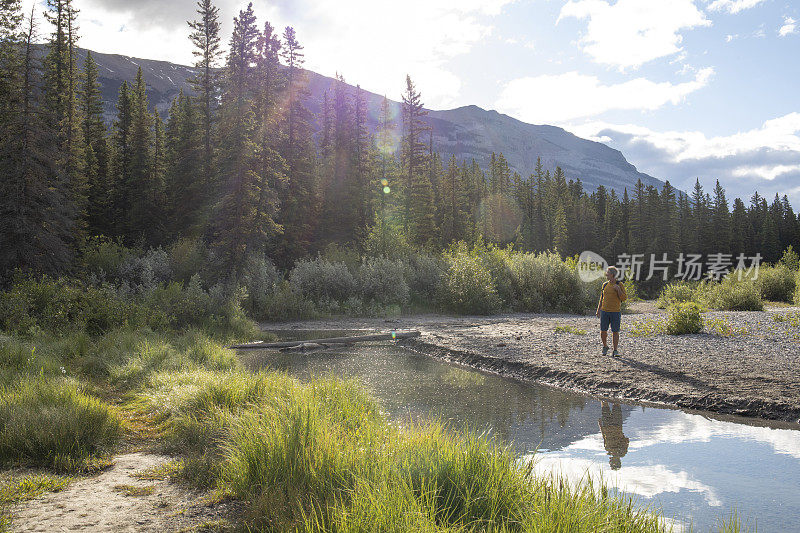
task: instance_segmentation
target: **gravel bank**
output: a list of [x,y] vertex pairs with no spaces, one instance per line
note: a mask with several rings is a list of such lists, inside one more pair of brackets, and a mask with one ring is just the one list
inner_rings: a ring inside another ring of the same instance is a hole
[[428,315],[387,319],[339,319],[263,324],[264,330],[309,329],[331,330],[338,329],[360,330],[415,329],[422,332],[421,338],[403,341],[404,345],[431,355],[503,375],[617,399],[660,403],[670,406],[800,424],[800,324],[774,319],[800,312],[798,308],[768,307],[765,312],[708,312],[706,319],[721,319],[736,332],[730,337],[706,332],[694,335],[672,336],[663,334],[631,336],[637,325],[662,320],[664,315],[647,302],[635,306],[640,312],[623,315],[621,358],[601,355],[597,318],[569,315],[515,314],[490,317],[455,317]]

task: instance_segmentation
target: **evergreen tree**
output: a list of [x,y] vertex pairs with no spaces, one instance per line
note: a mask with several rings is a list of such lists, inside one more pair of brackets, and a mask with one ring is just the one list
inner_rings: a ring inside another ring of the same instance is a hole
[[211,0],[198,0],[196,12],[199,16],[198,20],[187,22],[191,30],[190,39],[194,47],[193,54],[197,59],[195,66],[198,70],[197,76],[189,80],[200,104],[201,126],[203,145],[200,183],[206,194],[205,202],[212,198],[217,185],[214,181],[214,141],[217,100],[220,90],[220,81],[217,67],[223,55],[220,44],[218,10]]
[[714,197],[711,215],[711,225],[714,237],[714,253],[729,253],[731,242],[731,235],[730,230],[731,224],[729,208],[725,192],[717,179],[714,191]]
[[253,104],[254,94],[257,90],[256,69],[260,33],[256,26],[251,2],[234,20],[234,29],[230,44],[220,119],[220,133],[225,140],[220,151],[220,165],[223,188],[223,193],[218,205],[212,242],[223,273],[237,279],[241,277],[246,260],[251,256],[265,253],[267,242],[280,230],[275,221],[275,204],[272,190],[265,190],[267,179],[260,174],[259,150],[254,140],[257,134],[256,116]]
[[647,221],[647,198],[646,189],[641,179],[638,179],[634,191],[630,211],[630,218],[628,222],[629,234],[628,242],[631,251],[628,253],[639,254],[646,253],[649,243]]
[[402,96],[403,137],[401,154],[404,180],[402,192],[404,196],[403,222],[405,232],[411,236],[413,242],[419,243],[426,242],[431,238],[434,220],[432,187],[426,171],[428,163],[428,147],[425,143],[428,126],[424,119],[427,113],[421,100],[421,95],[416,89],[409,75],[406,76],[406,91]]
[[776,262],[781,256],[782,249],[781,248],[779,234],[779,220],[772,212],[768,212],[765,217],[761,233],[761,243],[760,250],[763,260],[770,262]]
[[735,257],[748,251],[748,244],[752,239],[751,235],[752,231],[745,206],[741,199],[737,198],[734,201],[731,217],[731,234],[730,251]]
[[78,11],[74,8],[72,0],[47,0],[45,15],[52,27],[45,64],[46,77],[45,92],[49,118],[52,122],[52,126],[58,133],[58,162],[59,170],[63,175],[68,192],[64,194],[65,201],[73,204],[69,207],[77,220],[72,226],[75,231],[75,244],[79,243],[85,233],[86,226],[87,192],[87,185],[84,166],[82,127],[78,102],[78,92],[79,84],[76,65],[77,19]]
[[303,48],[297,38],[295,30],[291,27],[286,27],[283,34],[283,47],[280,54],[286,66],[286,106],[281,127],[282,146],[279,151],[286,163],[287,185],[280,202],[281,208],[279,221],[283,228],[283,233],[279,239],[275,258],[278,265],[285,268],[308,253],[313,239],[318,213],[318,199],[316,194],[315,171],[316,162],[312,137],[312,117],[305,104],[308,97],[307,81],[302,69],[304,58]]
[[353,145],[352,157],[353,179],[355,183],[356,201],[356,216],[355,239],[360,248],[365,241],[368,234],[370,224],[374,218],[374,191],[373,174],[375,158],[374,141],[369,131],[367,123],[367,105],[364,93],[360,86],[356,86],[354,106]]
[[58,162],[58,134],[49,104],[39,88],[43,85],[41,68],[35,51],[36,29],[33,10],[24,33],[18,31],[20,20],[15,2],[4,5],[0,13],[0,27],[5,41],[0,43],[4,63],[0,67],[7,76],[1,83],[8,100],[1,103],[0,128],[0,194],[0,247],[0,273],[5,274],[16,268],[26,271],[53,273],[64,272],[70,265],[74,217],[70,200],[71,191]]
[[384,96],[380,106],[379,122],[376,139],[380,177],[380,186],[378,186],[380,217],[384,222],[379,228],[385,229],[389,226],[385,223],[388,209],[393,209],[396,205],[395,199],[398,198],[397,175],[398,170],[395,157],[397,153],[397,127],[389,100]]
[[192,100],[181,91],[170,107],[168,121],[165,133],[165,151],[166,163],[165,190],[166,210],[169,220],[169,224],[165,231],[173,238],[184,237],[196,237],[200,235],[205,222],[203,205],[206,195],[203,182],[200,178],[202,173],[204,143],[201,118],[197,107]]
[[441,180],[440,205],[442,214],[440,227],[442,244],[447,245],[455,241],[463,240],[467,237],[463,223],[468,220],[466,188],[463,184],[465,172],[459,167],[454,154],[449,161],[444,179]]
[[710,222],[709,211],[709,205],[702,187],[697,178],[692,194],[691,199],[692,214],[691,225],[693,232],[691,247],[687,252],[704,254],[708,252],[709,243],[707,238],[708,236],[708,227]]
[[656,231],[660,234],[660,241],[661,248],[655,251],[668,254],[670,258],[678,251],[679,245],[679,234],[680,216],[678,205],[676,201],[676,190],[667,179],[662,189],[660,197],[660,207],[657,218],[654,222]]
[[286,164],[279,152],[281,143],[278,116],[279,96],[284,87],[284,77],[280,69],[280,56],[282,44],[273,26],[267,21],[258,43],[257,78],[258,82],[256,100],[258,151],[257,155],[260,180],[258,205],[266,207],[260,210],[256,220],[256,225],[271,228],[270,233],[277,234],[283,230],[273,219],[278,214],[279,192],[286,189]]
[[111,235],[113,231],[113,215],[110,211],[111,203],[110,193],[112,188],[109,171],[109,150],[106,137],[106,130],[103,117],[103,102],[101,96],[97,67],[91,52],[87,52],[84,68],[83,88],[81,102],[81,110],[83,121],[83,131],[86,179],[88,190],[87,212],[88,229],[89,235]]
[[130,210],[124,214],[125,226],[123,236],[130,244],[142,238],[149,245],[156,245],[161,238],[159,201],[162,197],[161,184],[155,180],[153,170],[153,117],[149,111],[144,77],[140,66],[133,90],[131,101],[130,156],[130,169],[128,194],[130,194]]
[[115,236],[122,237],[125,232],[125,218],[130,211],[132,192],[132,147],[131,142],[133,113],[132,100],[128,83],[124,80],[119,91],[116,107],[117,111],[117,117],[113,125],[112,144],[113,148],[112,167],[113,174],[112,203],[111,207],[113,232]]

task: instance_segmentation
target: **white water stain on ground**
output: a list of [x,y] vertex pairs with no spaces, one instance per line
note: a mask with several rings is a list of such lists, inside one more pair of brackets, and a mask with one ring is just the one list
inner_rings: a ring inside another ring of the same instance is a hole
[[175,531],[203,524],[224,521],[236,502],[213,503],[208,493],[192,491],[168,481],[138,479],[134,474],[171,462],[171,457],[138,452],[117,456],[112,467],[95,476],[75,481],[61,492],[46,494],[38,498],[19,504],[11,509],[12,519],[11,532],[60,532],[81,531],[104,532],[152,532]]

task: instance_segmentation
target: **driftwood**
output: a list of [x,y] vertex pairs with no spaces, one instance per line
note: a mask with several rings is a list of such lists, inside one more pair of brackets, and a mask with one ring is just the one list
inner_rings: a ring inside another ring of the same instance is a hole
[[321,345],[338,344],[349,344],[359,342],[363,342],[387,340],[410,338],[421,336],[419,331],[409,331],[407,332],[398,332],[356,336],[315,339],[294,341],[272,342],[271,343],[259,342],[233,345],[228,348],[240,350],[245,349],[278,349],[295,347],[307,344],[317,344]]

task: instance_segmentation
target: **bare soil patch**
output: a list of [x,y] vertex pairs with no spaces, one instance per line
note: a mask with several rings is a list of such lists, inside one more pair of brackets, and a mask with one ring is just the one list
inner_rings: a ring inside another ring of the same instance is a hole
[[113,465],[98,475],[74,481],[65,489],[56,493],[49,493],[11,508],[11,532],[49,532],[88,531],[97,532],[146,532],[219,530],[229,524],[229,518],[239,511],[240,502],[216,502],[210,494],[191,490],[164,479],[141,479],[136,474],[168,463],[172,459],[166,456],[137,452],[116,456]]

